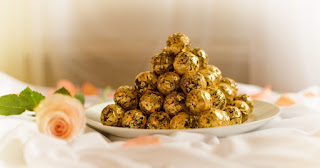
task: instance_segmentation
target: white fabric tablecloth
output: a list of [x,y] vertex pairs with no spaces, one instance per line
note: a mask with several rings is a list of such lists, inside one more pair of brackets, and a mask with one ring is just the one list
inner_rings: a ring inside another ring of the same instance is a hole
[[[177,132],[169,136],[159,135],[153,135],[163,142],[159,145],[149,145],[130,147],[123,147],[124,141],[116,141],[112,142],[101,134],[89,128],[86,128],[86,133],[69,142],[49,137],[38,132],[38,130],[33,118],[25,114],[18,116],[0,116],[0,167],[28,167],[32,168],[69,167],[85,168],[112,167],[155,168],[194,167],[257,167],[261,168],[280,167],[320,167],[320,86],[315,86],[297,93],[291,93],[290,96],[297,101],[297,104],[287,107],[282,107],[280,115],[272,121],[255,131],[225,138],[218,138],[213,135],[198,134],[194,133]],[[24,83],[16,80],[4,74],[0,73],[0,95],[12,92],[18,92],[28,86]],[[240,84],[238,89],[242,92],[253,93],[258,91],[262,88],[255,86]],[[274,102],[280,95],[274,92],[274,96],[265,101]],[[312,92],[317,97],[304,97],[305,92]],[[36,90],[37,87],[30,87]]]

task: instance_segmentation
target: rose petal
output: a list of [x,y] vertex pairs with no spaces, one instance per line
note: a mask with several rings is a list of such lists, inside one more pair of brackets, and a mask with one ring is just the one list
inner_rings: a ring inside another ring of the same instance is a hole
[[49,89],[47,92],[47,96],[51,96],[50,95],[54,94],[55,90],[53,89]]
[[317,96],[313,93],[309,92],[305,93],[304,94],[305,97],[309,97],[312,98],[310,97],[315,97]]
[[78,89],[77,88],[71,81],[64,79],[62,80],[60,80],[57,84],[57,88],[59,89],[63,87],[69,91],[72,96],[74,96]]
[[109,93],[108,96],[109,98],[113,98],[115,93],[114,91],[113,91]]
[[297,103],[291,98],[290,98],[288,94],[282,94],[280,98],[275,102],[276,105],[281,106],[290,106],[292,105]]
[[160,145],[161,143],[160,139],[156,137],[148,136],[139,136],[141,137],[137,137],[137,138],[126,141],[126,143],[122,145],[125,147],[141,146],[142,145],[149,145],[153,144]]
[[255,94],[251,94],[250,97],[252,97],[254,99],[261,100],[272,96],[272,92],[271,85],[268,85],[266,86],[259,92]]
[[55,115],[55,116],[51,118],[47,124],[48,128],[47,129],[50,134],[56,137],[63,139],[68,139],[72,137],[74,132],[73,133],[71,123],[67,115],[64,114],[60,112],[60,113]]
[[92,84],[88,82],[87,82],[83,83],[83,84],[81,88],[81,92],[85,95],[96,95],[98,93],[98,89]]

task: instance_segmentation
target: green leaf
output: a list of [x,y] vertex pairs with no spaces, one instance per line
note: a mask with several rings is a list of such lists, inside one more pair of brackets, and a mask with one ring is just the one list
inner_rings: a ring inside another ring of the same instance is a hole
[[77,92],[76,93],[74,97],[80,101],[84,106],[85,102],[85,99],[83,94],[79,91]]
[[0,97],[0,114],[3,115],[15,115],[23,113],[29,105],[29,101],[26,98],[22,97],[18,97],[20,96],[13,94],[9,94],[11,95],[7,95]]
[[37,106],[40,102],[42,100],[45,98],[43,95],[35,91],[33,91],[28,87],[22,91],[19,96],[19,97],[23,97],[24,98],[29,102],[27,107],[26,108],[27,110],[32,111],[33,111],[36,106],[37,108]]
[[69,91],[63,87],[61,88],[56,91],[55,90],[55,95],[57,93],[65,95],[67,95],[71,96],[71,95]]

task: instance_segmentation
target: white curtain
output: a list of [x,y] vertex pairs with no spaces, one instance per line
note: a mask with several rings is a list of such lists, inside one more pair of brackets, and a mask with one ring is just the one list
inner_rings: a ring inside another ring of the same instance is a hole
[[4,1],[0,1],[0,70],[8,73],[13,76],[25,81],[31,81],[36,84],[44,84],[44,57],[47,53],[46,52],[45,34],[43,21],[45,16],[45,5],[39,1],[16,0]]
[[148,70],[150,58],[164,47],[167,36],[175,32],[183,32],[189,36],[193,46],[202,48],[209,54],[210,63],[219,66],[225,75],[233,78],[241,82],[262,85],[271,84],[276,91],[294,91],[310,85],[319,84],[320,80],[317,76],[320,72],[318,64],[320,51],[319,47],[320,41],[320,5],[318,1],[266,0],[262,1],[246,0],[235,1],[231,0],[205,0],[201,1],[191,0],[159,0],[155,1],[141,0],[99,0],[95,1],[79,0],[58,0],[52,1],[28,0],[12,0],[10,1],[1,1],[0,12],[1,23],[0,36],[0,69],[22,80],[36,84],[47,85],[52,85],[61,78],[67,78],[77,83],[89,81],[99,86],[111,85],[115,87],[125,84],[133,84],[134,76],[142,71]]
[[295,0],[267,0],[265,1],[258,1],[257,4],[254,17],[255,25],[252,38],[251,51],[249,61],[250,68],[249,81],[251,83],[263,85],[272,84],[276,90],[287,91],[295,91],[313,85],[320,84],[320,34],[320,1],[315,0],[311,1]]
[[63,22],[69,17],[71,10],[69,4],[72,2],[61,0],[52,1],[32,0],[9,0],[11,1],[1,0],[0,5],[0,70],[26,82],[39,85],[48,85],[48,83],[56,71],[59,71],[59,67],[52,66],[55,62],[53,56],[52,51],[58,51],[55,47],[58,43],[60,48],[67,47],[71,43],[63,38],[70,32],[70,26],[65,24],[67,22]]

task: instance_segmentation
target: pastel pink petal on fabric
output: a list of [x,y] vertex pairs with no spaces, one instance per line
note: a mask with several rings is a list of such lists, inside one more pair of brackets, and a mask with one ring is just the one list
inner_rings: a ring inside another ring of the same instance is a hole
[[290,106],[297,103],[287,94],[282,94],[280,98],[275,102],[276,105],[285,107],[286,106]]
[[304,93],[304,96],[306,97],[313,98],[311,97],[316,97],[316,95],[315,94],[311,92]]
[[141,137],[137,137],[137,138],[126,141],[127,142],[122,145],[125,147],[131,147],[135,146],[148,145],[160,145],[161,143],[160,139],[156,137],[148,136],[139,136]]
[[98,89],[92,84],[88,82],[86,82],[82,84],[81,91],[84,95],[97,95],[98,93]]
[[76,95],[75,94],[78,90],[78,89],[71,81],[64,79],[62,80],[60,80],[57,84],[57,88],[59,89],[63,87],[69,91],[72,96]]
[[261,100],[272,96],[272,92],[271,85],[268,85],[266,86],[259,92],[255,94],[251,94],[250,96],[254,99]]

